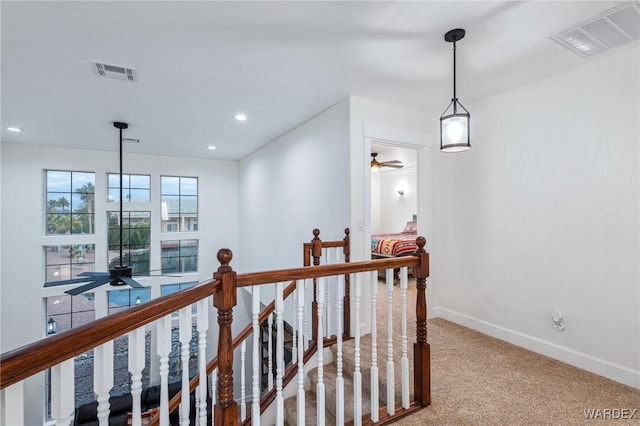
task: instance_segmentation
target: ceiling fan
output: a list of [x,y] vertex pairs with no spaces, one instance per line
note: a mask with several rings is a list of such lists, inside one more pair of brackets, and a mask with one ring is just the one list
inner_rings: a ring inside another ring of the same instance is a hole
[[128,285],[135,288],[143,288],[143,286],[132,278],[132,266],[122,264],[123,258],[123,226],[122,222],[123,214],[123,177],[122,166],[123,154],[122,141],[123,143],[122,131],[128,128],[128,124],[123,122],[113,122],[113,126],[119,130],[119,154],[120,202],[119,243],[119,255],[118,264],[109,269],[109,272],[85,272],[78,274],[78,278],[65,280],[45,282],[44,287],[50,287],[62,285],[85,283],[85,284],[64,292],[73,296],[78,295],[102,285],[108,283],[114,286]]
[[377,161],[375,157],[379,154],[378,153],[372,152],[371,154],[372,158],[371,163],[371,170],[380,170],[381,167],[398,168],[403,168],[404,166],[400,160],[393,160],[382,162]]

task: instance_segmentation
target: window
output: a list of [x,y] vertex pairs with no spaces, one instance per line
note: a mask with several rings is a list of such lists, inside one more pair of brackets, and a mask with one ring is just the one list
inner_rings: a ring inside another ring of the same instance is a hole
[[84,172],[61,171],[47,170],[46,175],[46,189],[47,209],[46,230],[47,234],[94,234],[94,173]]
[[[150,175],[123,174],[123,196],[124,202],[133,202],[146,203],[150,202]],[[108,202],[119,202],[120,198],[119,190],[120,186],[120,179],[119,174],[108,173]]]
[[109,315],[119,312],[149,301],[151,296],[150,288],[132,288],[130,289],[114,290],[108,291],[108,311]]
[[[150,271],[150,223],[151,213],[147,211],[125,211],[123,214],[122,229],[123,233],[123,256],[121,264],[131,266],[133,275],[147,275]],[[119,212],[108,212],[108,262],[110,268],[120,264],[119,251],[120,243],[119,226],[120,228]]]
[[45,246],[45,256],[46,282],[55,281],[66,280],[74,278],[83,272],[93,272],[95,269],[95,244],[82,244],[78,245],[65,245]]
[[52,319],[57,323],[57,333],[68,330],[95,320],[94,293],[85,293],[77,296],[64,295],[48,297],[46,298],[47,310],[47,320]]
[[198,178],[162,176],[161,181],[162,192],[161,196],[162,200],[161,210],[162,222],[162,232],[181,232],[197,230],[198,210]]
[[168,273],[197,272],[198,262],[198,240],[175,240],[161,241],[161,266],[163,274]]

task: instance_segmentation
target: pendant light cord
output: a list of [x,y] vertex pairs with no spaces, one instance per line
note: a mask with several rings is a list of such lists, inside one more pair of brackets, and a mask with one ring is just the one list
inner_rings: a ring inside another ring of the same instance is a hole
[[456,42],[454,39],[453,44],[453,101],[452,99],[453,105],[453,113],[456,114],[457,112],[457,106],[456,85]]
[[120,207],[119,211],[120,215],[119,238],[119,266],[124,266],[122,261],[123,257],[123,166],[123,146],[122,127],[119,130],[120,137],[119,154],[119,176],[120,182],[119,187]]

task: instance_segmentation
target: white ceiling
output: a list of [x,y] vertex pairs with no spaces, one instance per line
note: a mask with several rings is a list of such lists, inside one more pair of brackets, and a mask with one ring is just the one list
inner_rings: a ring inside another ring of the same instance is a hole
[[[140,138],[143,143],[126,145],[126,151],[238,160],[350,94],[425,110],[425,119],[436,120],[451,98],[452,46],[442,39],[445,32],[455,27],[465,28],[468,36],[458,43],[458,96],[465,106],[474,100],[587,62],[549,39],[550,36],[622,2],[588,1],[516,2],[512,1],[346,2],[110,2],[104,1],[50,2],[1,1],[1,73],[2,141],[117,151],[117,134],[110,122],[123,121],[131,123],[125,137]],[[91,59],[136,68],[140,81],[130,82],[98,78],[90,69]],[[234,113],[242,111],[250,117],[244,124],[233,120]],[[23,127],[23,133],[9,133],[4,126]],[[216,152],[205,149],[211,144],[218,146]]]

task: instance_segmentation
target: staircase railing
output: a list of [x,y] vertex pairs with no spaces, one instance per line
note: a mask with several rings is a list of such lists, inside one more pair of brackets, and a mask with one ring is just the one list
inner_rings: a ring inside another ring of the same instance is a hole
[[[303,243],[303,266],[310,266],[312,258],[315,266],[319,266],[324,254],[325,263],[331,262],[327,250],[331,248],[342,249],[344,263],[350,263],[350,231],[347,227],[344,232],[345,236],[342,240],[330,241],[323,241],[319,238],[320,230],[316,228],[313,232],[314,237],[310,243]],[[298,355],[297,350],[298,344],[296,331],[303,334],[304,349],[303,354],[303,362],[307,362],[317,349],[317,322],[315,322],[310,335],[301,329],[296,329],[294,323],[293,332],[292,359],[290,363],[285,363],[282,385],[286,386],[295,376],[295,367]],[[256,395],[260,395],[260,403],[259,412],[255,409],[248,413],[243,406],[244,394],[241,390],[240,422],[246,422],[263,412],[274,401],[277,392],[273,384],[272,369],[268,369],[269,383],[264,391],[259,386]],[[240,347],[253,333],[256,337],[255,322],[246,326],[233,341],[233,349]],[[268,322],[271,328],[272,316],[276,308],[276,301],[275,299],[258,314],[257,323],[263,325]],[[344,317],[343,324],[349,324],[349,289],[348,285],[349,275],[345,275]],[[177,393],[169,402],[169,413],[174,412],[178,408],[182,398],[182,393]],[[296,291],[296,283],[292,282],[283,290],[283,301]],[[207,364],[207,376],[212,374],[217,367],[218,361],[217,356]],[[313,299],[316,306],[313,310],[312,319],[317,317],[316,279],[314,279]],[[195,376],[189,383],[190,392],[194,392],[199,383],[199,376]],[[149,420],[149,426],[159,425],[160,416],[157,411]],[[336,336],[324,337],[324,347],[336,342]],[[252,308],[252,315],[255,308],[259,309],[260,298],[258,293]],[[272,354],[269,350],[268,357],[270,367],[272,359]],[[262,344],[261,338],[253,342]],[[338,260],[338,255],[336,251],[334,262]],[[294,298],[293,304],[295,307],[297,302]],[[346,331],[345,338],[349,337]],[[259,369],[254,365],[254,370]],[[277,329],[275,335],[277,340]],[[240,383],[244,383],[243,378]]]
[[[279,330],[283,323],[284,283],[295,282],[295,290],[287,289],[298,296],[295,308],[298,330],[303,330],[302,321],[305,303],[304,288],[317,279],[317,295],[322,295],[325,285],[338,284],[338,307],[343,303],[344,275],[351,276],[351,293],[355,288],[354,315],[359,318],[361,284],[367,272],[388,269],[412,267],[416,278],[416,340],[413,353],[414,397],[410,400],[407,392],[397,410],[392,398],[386,409],[372,410],[369,421],[383,423],[416,410],[430,403],[430,379],[429,346],[426,339],[426,279],[428,275],[428,255],[424,250],[425,240],[420,236],[417,240],[418,250],[414,256],[370,261],[304,267],[237,275],[230,265],[233,253],[225,248],[218,252],[219,267],[212,280],[182,291],[124,311],[4,354],[0,357],[0,386],[4,403],[3,408],[5,424],[19,424],[23,414],[24,401],[22,381],[52,367],[52,412],[57,424],[68,424],[73,413],[73,357],[91,349],[95,351],[97,371],[113,371],[113,347],[108,345],[117,337],[129,334],[129,368],[132,374],[133,425],[141,424],[140,383],[141,366],[135,357],[144,351],[144,326],[155,322],[158,329],[158,353],[160,360],[160,425],[169,424],[168,371],[168,354],[170,350],[172,312],[180,310],[180,319],[183,369],[180,412],[181,424],[189,424],[190,413],[189,396],[193,389],[188,376],[188,347],[186,328],[191,329],[191,305],[197,305],[198,356],[199,366],[198,382],[204,385],[212,372],[217,369],[217,380],[210,380],[211,386],[197,386],[195,416],[199,424],[207,424],[208,394],[215,402],[212,415],[216,425],[238,424],[242,416],[234,396],[234,351],[252,333],[245,328],[234,340],[231,329],[238,287],[252,287],[252,319],[251,330],[255,331],[260,320],[258,290],[262,285],[276,283],[277,295],[274,307]],[[210,295],[217,310],[218,336],[217,357],[205,366],[206,334],[209,322],[207,315]],[[299,333],[297,347],[298,415],[304,419],[304,383],[305,367],[303,333]],[[278,425],[284,422],[283,366],[281,354],[276,360],[276,416]],[[109,416],[108,379],[106,385],[98,386],[98,420],[105,425]],[[256,372],[253,373],[252,424],[259,424],[259,399],[255,398]],[[361,375],[354,374],[356,403],[362,391]],[[403,359],[403,387],[408,387],[408,366],[405,355]],[[356,342],[356,370],[358,370],[359,324],[357,320],[354,335]],[[324,408],[321,375],[319,371],[319,404]],[[355,409],[354,425],[368,420]],[[319,341],[325,338],[319,321],[315,336]],[[336,335],[338,347],[342,342],[342,328]],[[324,364],[318,351],[318,370]],[[278,352],[282,347],[282,342],[278,340]],[[322,305],[322,298],[317,297],[318,304]]]

